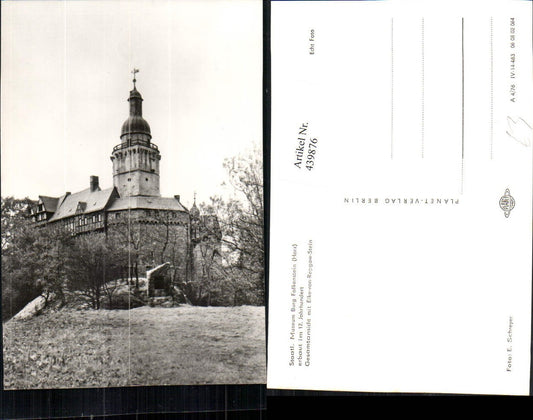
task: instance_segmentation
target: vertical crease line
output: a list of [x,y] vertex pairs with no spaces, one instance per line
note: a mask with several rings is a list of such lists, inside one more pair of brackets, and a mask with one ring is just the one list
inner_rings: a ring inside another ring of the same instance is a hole
[[172,23],[171,16],[172,18],[171,7],[171,0],[168,0],[167,5],[168,9],[167,36],[167,45],[168,67],[168,116],[167,135],[167,139],[171,139],[172,119]]
[[394,127],[394,18],[391,18],[391,126],[390,149],[390,158],[393,159],[393,149]]
[[[131,195],[128,199],[128,211],[127,230],[128,252],[128,268],[127,272],[128,277],[127,281],[128,299],[128,305],[130,310],[128,310],[128,377],[127,384],[131,386],[132,385],[131,376],[131,292],[130,288],[131,272],[131,210]],[[132,64],[133,60],[132,47],[132,8],[130,7],[128,11],[128,25],[129,59],[130,68],[133,68]]]
[[425,138],[425,25],[424,18],[422,18],[421,25],[421,158],[424,158],[424,154],[425,152],[424,148],[425,146],[424,142]]
[[461,68],[462,100],[462,112],[461,119],[462,117],[461,130],[461,194],[463,194],[464,180],[464,144],[465,138],[464,134],[465,122],[465,115],[464,108],[465,102],[464,98],[465,94],[464,61],[464,16],[461,23],[461,51],[462,53]]
[[494,61],[493,38],[493,18],[491,15],[490,22],[490,159],[493,160],[493,143],[494,115]]
[[[68,43],[67,38],[68,34],[67,27],[67,4],[66,0],[63,4],[64,27],[63,28],[64,42],[63,46],[64,50],[63,59],[63,117],[63,144],[64,162],[69,162],[68,156],[67,127],[67,90],[68,86],[67,77],[67,53]],[[67,174],[68,172],[66,163],[63,164],[64,181],[64,191],[68,191],[67,178]]]
[[131,280],[132,276],[131,249],[131,241],[132,237],[131,228],[131,196],[128,199],[128,213],[127,227],[128,255],[128,277],[127,281],[128,299],[128,304],[129,308],[128,313],[128,385],[132,386],[131,375]]

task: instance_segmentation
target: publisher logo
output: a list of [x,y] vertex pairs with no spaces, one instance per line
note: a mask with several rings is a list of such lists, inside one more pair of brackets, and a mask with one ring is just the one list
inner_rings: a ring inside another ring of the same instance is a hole
[[504,195],[500,198],[499,203],[500,208],[504,211],[504,214],[506,218],[508,218],[512,209],[515,207],[515,200],[511,195],[509,189],[506,189]]

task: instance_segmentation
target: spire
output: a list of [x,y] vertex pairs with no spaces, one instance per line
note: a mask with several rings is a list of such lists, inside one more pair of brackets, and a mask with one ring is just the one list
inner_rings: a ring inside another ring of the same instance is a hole
[[194,192],[194,201],[190,211],[191,218],[192,217],[196,219],[199,218],[200,214],[198,207],[196,205],[196,192]]
[[138,69],[134,68],[131,73],[132,73],[134,78],[133,79],[133,85],[135,91],[136,88],[136,73],[140,72],[139,71]]
[[121,140],[126,141],[131,140],[135,135],[138,139],[140,135],[145,140],[149,141],[151,138],[151,133],[150,126],[142,116],[142,106],[143,98],[136,88],[136,81],[137,83],[136,74],[140,70],[135,68],[131,72],[133,75],[133,88],[130,92],[128,100],[129,104],[129,118],[124,123],[122,127]]
[[133,74],[133,90],[130,91],[130,95],[128,100],[130,104],[130,116],[137,116],[142,117],[142,102],[143,100],[141,94],[137,91],[136,86],[136,75],[139,71],[138,69],[134,68],[131,73]]

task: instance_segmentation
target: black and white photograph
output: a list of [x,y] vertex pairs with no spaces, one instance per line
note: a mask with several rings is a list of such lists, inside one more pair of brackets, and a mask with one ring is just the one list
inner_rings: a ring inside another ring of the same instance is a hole
[[1,190],[3,386],[5,390],[219,384],[261,384],[266,382],[263,169],[262,132],[262,2],[257,0],[95,1],[42,1],[2,1],[1,50]]

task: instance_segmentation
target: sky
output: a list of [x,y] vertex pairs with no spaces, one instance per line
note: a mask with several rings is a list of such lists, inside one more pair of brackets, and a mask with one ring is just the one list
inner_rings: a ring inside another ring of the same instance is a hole
[[221,185],[225,178],[223,159],[241,153],[262,142],[262,0],[178,0],[38,1],[2,1],[1,50],[1,196],[29,197],[35,199],[40,195],[56,196],[88,188],[90,175],[98,175],[101,188],[112,187],[112,166],[110,157],[113,146],[120,143],[120,129],[130,110],[127,99],[132,88],[132,69],[137,67],[137,88],[143,96],[143,116],[151,126],[152,140],[161,150],[160,179],[162,197],[180,194],[182,203],[191,206],[195,191],[199,202],[207,201],[214,194],[228,194]]

